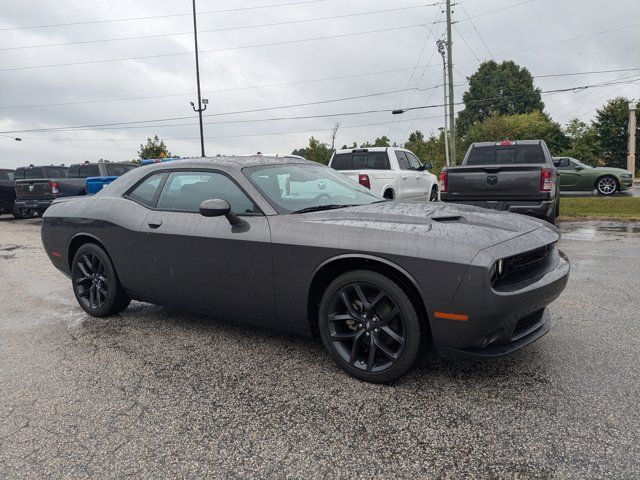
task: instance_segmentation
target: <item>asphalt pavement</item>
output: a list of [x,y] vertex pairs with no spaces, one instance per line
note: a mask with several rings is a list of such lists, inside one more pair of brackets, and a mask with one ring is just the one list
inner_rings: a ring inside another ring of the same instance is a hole
[[52,267],[40,245],[39,219],[17,222],[0,216],[0,478],[243,478],[640,478],[640,314],[640,223],[563,223],[561,246],[573,263],[568,288],[551,307],[553,325],[550,333],[534,344],[507,357],[482,362],[429,359],[418,369],[391,386],[366,384],[349,377],[334,365],[317,341],[239,325],[137,302],[118,317],[98,320],[88,317],[76,304],[68,279]]

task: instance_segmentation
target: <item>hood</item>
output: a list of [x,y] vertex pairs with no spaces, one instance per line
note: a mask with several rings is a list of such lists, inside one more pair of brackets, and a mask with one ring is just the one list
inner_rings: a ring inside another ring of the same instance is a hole
[[438,250],[444,248],[450,251],[476,252],[542,228],[553,229],[557,235],[558,230],[546,222],[521,215],[484,209],[472,206],[442,203],[391,201],[355,207],[331,210],[300,215],[305,222],[336,226],[339,236],[352,240],[361,239],[359,243],[364,247],[363,243],[372,242],[380,246],[381,242],[386,243],[389,249],[412,251],[414,255],[417,248],[427,253],[431,246]]
[[630,171],[625,169],[612,167],[594,167],[594,171],[595,170],[602,172],[608,172],[620,174],[629,174],[630,176],[631,172]]

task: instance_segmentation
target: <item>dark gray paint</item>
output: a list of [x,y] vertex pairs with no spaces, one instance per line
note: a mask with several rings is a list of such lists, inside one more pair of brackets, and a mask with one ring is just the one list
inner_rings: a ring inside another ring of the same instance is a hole
[[[299,215],[278,215],[241,171],[242,167],[278,163],[305,163],[300,160],[258,157],[238,157],[180,161],[142,167],[119,178],[95,196],[55,202],[44,216],[42,235],[46,251],[57,268],[69,273],[69,247],[79,234],[100,240],[111,257],[124,287],[132,297],[160,304],[175,305],[220,316],[308,334],[315,319],[308,319],[310,286],[318,271],[343,259],[354,259],[391,269],[419,292],[435,344],[446,354],[459,354],[460,350],[477,348],[487,337],[501,335],[498,343],[507,343],[517,319],[545,307],[564,290],[569,270],[568,263],[556,249],[545,268],[526,288],[509,292],[496,292],[489,284],[489,272],[496,260],[554,243],[559,239],[558,229],[536,219],[466,206],[420,202],[388,202]],[[241,217],[244,224],[232,227],[225,217],[206,218],[197,214],[156,211],[142,206],[122,196],[141,179],[156,171],[194,169],[222,171],[234,178],[260,208],[265,215]],[[435,319],[432,312],[440,311],[469,314],[469,322]],[[55,249],[63,256],[52,256]]]

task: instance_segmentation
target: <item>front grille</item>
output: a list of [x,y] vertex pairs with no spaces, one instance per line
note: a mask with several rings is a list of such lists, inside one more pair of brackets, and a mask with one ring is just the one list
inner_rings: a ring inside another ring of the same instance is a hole
[[543,310],[540,310],[519,320],[514,329],[511,340],[516,340],[521,337],[538,324],[542,322],[542,318]]

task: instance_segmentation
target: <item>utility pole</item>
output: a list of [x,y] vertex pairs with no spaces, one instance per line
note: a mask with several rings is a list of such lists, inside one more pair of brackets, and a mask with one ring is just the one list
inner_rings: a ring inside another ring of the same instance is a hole
[[449,145],[448,140],[447,117],[448,102],[447,101],[447,81],[445,53],[445,49],[444,42],[440,39],[436,41],[438,50],[442,58],[443,64],[443,79],[444,101],[443,103],[444,107],[444,125],[443,129],[444,131],[445,151],[446,165],[449,166],[451,165],[450,160]]
[[451,143],[451,161],[455,166],[456,162],[456,132],[454,110],[454,97],[453,74],[452,42],[451,29],[452,31],[451,14],[451,0],[446,0],[447,41],[447,62],[448,74],[449,96],[449,114]]
[[[199,116],[200,142],[201,142],[201,156],[205,158],[202,112],[207,109],[208,100],[201,98],[200,76],[199,67],[198,41],[197,30],[196,5],[196,0],[192,0],[193,8],[193,14],[194,36],[195,50],[196,72],[198,102],[198,107],[197,109],[192,101],[190,103],[194,111],[198,112]],[[203,106],[203,99],[204,101],[204,109]]]
[[635,102],[629,102],[629,120],[628,124],[629,132],[628,157],[627,155],[627,169],[632,173],[632,177],[635,177],[636,169],[636,139],[637,129],[636,112],[637,108]]

